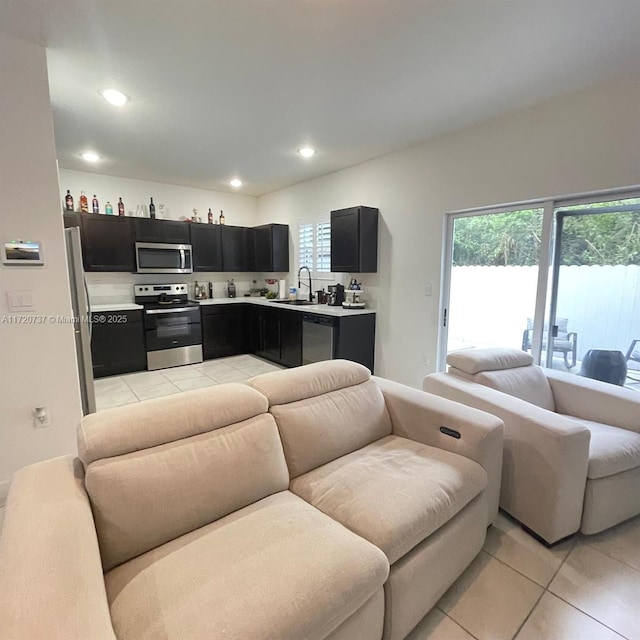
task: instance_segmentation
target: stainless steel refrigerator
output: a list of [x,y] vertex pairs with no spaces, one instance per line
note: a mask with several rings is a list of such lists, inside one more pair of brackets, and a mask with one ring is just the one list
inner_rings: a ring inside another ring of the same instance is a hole
[[84,415],[96,412],[96,407],[91,350],[91,316],[88,292],[83,267],[80,234],[79,228],[67,228],[65,232],[65,241],[70,284],[77,361],[79,377],[79,383]]

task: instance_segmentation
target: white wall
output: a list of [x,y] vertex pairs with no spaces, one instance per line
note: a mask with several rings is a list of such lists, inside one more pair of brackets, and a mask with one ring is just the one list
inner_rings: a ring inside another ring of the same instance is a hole
[[[70,316],[71,309],[58,190],[53,127],[49,98],[45,49],[0,34],[0,143],[0,192],[2,200],[0,219],[0,240],[20,238],[43,241],[45,266],[11,267],[0,265],[0,317],[8,317],[6,291],[32,290],[37,315]],[[24,465],[46,458],[76,451],[75,429],[81,413],[72,325],[48,323],[41,325],[0,323],[1,382],[0,387],[0,503],[4,497],[11,474]],[[32,412],[37,405],[47,405],[52,423],[49,428],[34,429]]]
[[165,204],[168,212],[166,219],[179,220],[192,217],[194,208],[198,210],[198,214],[206,222],[209,207],[217,216],[223,209],[227,225],[252,226],[258,224],[258,213],[257,198],[240,194],[211,191],[180,186],[111,176],[90,172],[81,172],[61,168],[59,172],[60,193],[62,203],[67,189],[71,191],[76,209],[78,209],[80,192],[84,191],[88,198],[90,207],[93,194],[98,198],[102,214],[106,203],[110,200],[116,214],[118,198],[122,197],[125,205],[126,215],[135,215],[137,205],[147,204],[153,196],[157,214],[159,204]]
[[[295,224],[296,219],[319,215],[334,209],[363,204],[380,208],[381,216],[378,274],[363,275],[362,280],[376,300],[377,312],[376,373],[418,387],[423,376],[435,370],[436,362],[443,222],[446,211],[639,184],[640,172],[640,80],[616,81],[563,97],[408,149],[258,198],[260,220]],[[432,284],[433,296],[422,295],[426,284]]]

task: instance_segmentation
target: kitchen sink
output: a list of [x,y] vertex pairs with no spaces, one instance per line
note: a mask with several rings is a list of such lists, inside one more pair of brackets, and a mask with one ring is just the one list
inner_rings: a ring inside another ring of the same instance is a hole
[[273,302],[281,304],[286,304],[298,306],[301,305],[313,305],[317,303],[313,302],[312,302],[304,300],[272,300]]

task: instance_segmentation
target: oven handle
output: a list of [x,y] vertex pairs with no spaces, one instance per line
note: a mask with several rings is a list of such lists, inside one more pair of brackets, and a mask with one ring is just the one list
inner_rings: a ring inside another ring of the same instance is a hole
[[182,247],[179,251],[180,253],[181,266],[180,268],[184,270],[186,268],[185,266],[186,262],[185,257],[185,251]]
[[149,315],[156,314],[164,314],[181,312],[194,310],[197,307],[179,307],[181,308],[161,309],[153,309],[145,310],[145,313]]

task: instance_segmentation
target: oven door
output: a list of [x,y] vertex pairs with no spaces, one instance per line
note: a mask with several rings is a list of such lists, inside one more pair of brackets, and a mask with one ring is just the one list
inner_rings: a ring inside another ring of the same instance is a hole
[[202,338],[199,307],[185,307],[183,308],[161,309],[146,309],[144,318],[147,352],[201,344]]
[[135,242],[136,256],[137,273],[193,273],[192,254],[192,245],[182,244],[146,243]]

